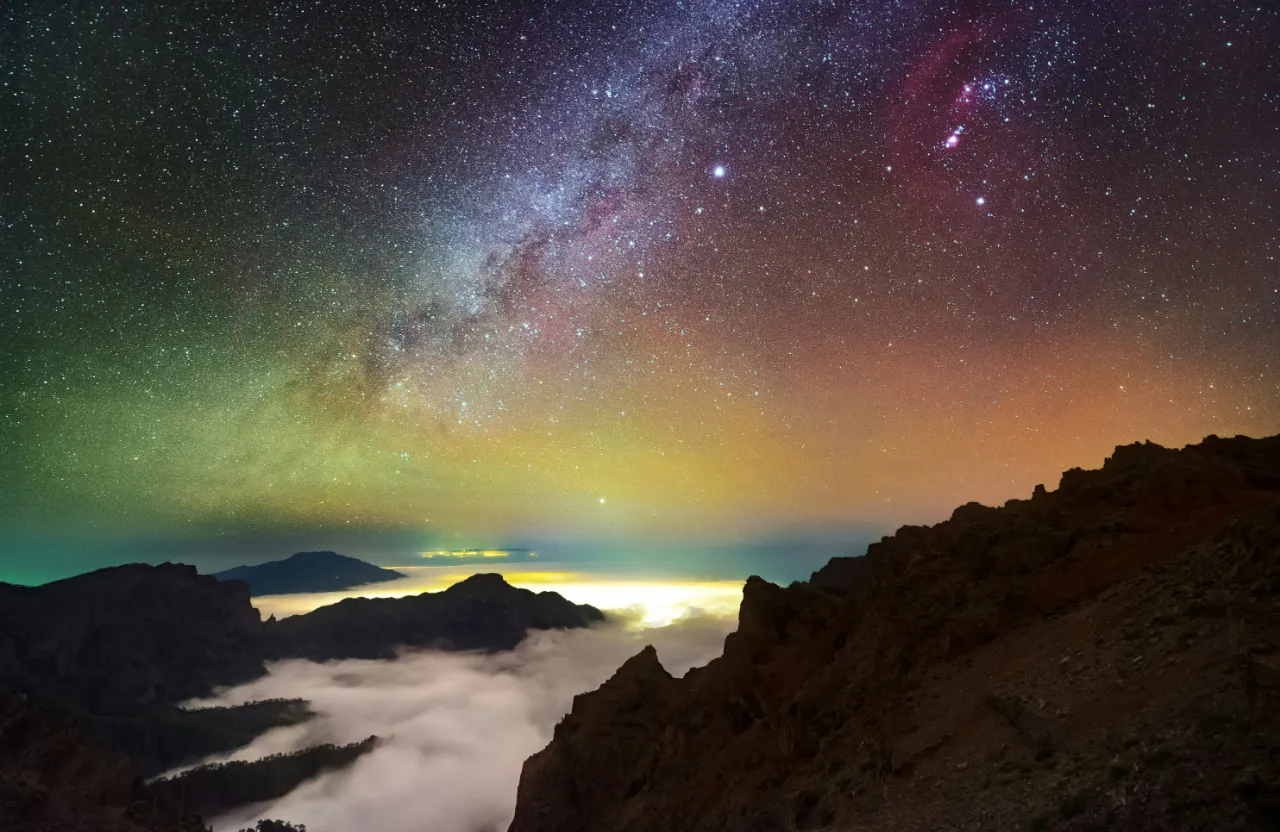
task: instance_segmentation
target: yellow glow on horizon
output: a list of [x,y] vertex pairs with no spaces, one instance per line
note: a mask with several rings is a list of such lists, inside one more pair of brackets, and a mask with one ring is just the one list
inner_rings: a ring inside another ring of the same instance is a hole
[[635,625],[643,628],[666,626],[676,621],[696,615],[720,618],[736,617],[741,600],[743,581],[624,580],[577,574],[567,575],[563,581],[549,573],[545,575],[522,575],[508,579],[515,586],[541,591],[554,591],[577,603],[587,603],[608,613],[621,614],[635,620]]
[[[538,592],[553,591],[576,603],[589,604],[636,627],[661,627],[691,616],[736,617],[740,602],[743,580],[669,580],[634,578],[620,578],[585,572],[506,567],[501,574],[514,586]],[[264,617],[272,615],[280,618],[303,613],[352,597],[391,598],[440,591],[474,574],[474,569],[455,567],[412,567],[414,573],[402,579],[338,592],[264,596],[253,598],[254,605]]]
[[[468,549],[464,550],[445,550],[425,551],[420,553],[421,557],[429,559],[438,558],[466,558],[471,557],[494,558],[507,558],[512,553],[502,550],[487,550]],[[530,552],[529,557],[536,557],[535,553]]]

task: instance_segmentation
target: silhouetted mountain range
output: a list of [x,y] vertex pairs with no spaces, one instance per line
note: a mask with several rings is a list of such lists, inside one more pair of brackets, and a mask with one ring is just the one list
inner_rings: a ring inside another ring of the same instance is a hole
[[44,699],[98,713],[122,712],[138,706],[175,702],[209,694],[216,686],[239,684],[263,674],[262,623],[244,584],[199,575],[193,566],[134,564],[108,568],[35,587],[0,584],[0,682],[18,683]]
[[[534,593],[509,586],[499,575],[477,575],[445,591],[398,599],[360,599],[281,621],[262,622],[243,582],[199,575],[190,565],[132,565],[105,569],[38,587],[0,584],[0,830],[194,830],[202,828],[157,789],[144,789],[138,777],[246,745],[266,729],[307,720],[311,715],[304,700],[275,700],[225,708],[183,709],[178,704],[263,675],[266,659],[297,657],[392,657],[401,648],[500,650],[512,648],[532,629],[583,627],[604,617],[592,607],[575,605],[554,593]],[[206,770],[166,786],[165,794],[196,795],[220,809],[283,792],[322,769],[346,763],[373,747],[368,743],[342,748],[319,747],[253,764]]]
[[47,702],[97,716],[133,717],[188,699],[206,696],[216,687],[239,684],[264,674],[266,658],[390,658],[401,648],[496,651],[513,648],[530,630],[583,627],[604,618],[594,607],[573,604],[554,592],[537,593],[509,586],[499,574],[477,574],[441,592],[391,599],[348,599],[306,614],[264,622],[251,604],[246,584],[199,575],[194,567],[171,564],[152,566],[136,564],[105,569],[36,587],[0,584],[0,685],[26,691]]
[[242,581],[249,586],[251,596],[329,592],[339,591],[358,586],[389,581],[404,577],[404,574],[330,551],[299,552],[286,559],[254,565],[239,566],[213,575],[220,581]]
[[537,593],[509,585],[499,574],[477,574],[440,592],[394,598],[349,598],[304,614],[268,622],[266,629],[267,652],[274,657],[302,657],[320,661],[344,658],[392,658],[398,648],[409,647],[451,650],[505,650],[514,648],[530,630],[586,627],[605,618],[595,607],[574,604],[553,591]]
[[1178,452],[1147,443],[1120,447],[1099,471],[1068,470],[1057,489],[993,508],[969,503],[936,527],[906,527],[871,547],[865,557],[836,559],[806,582],[782,588],[753,577],[745,587],[738,630],[727,638],[723,656],[677,680],[668,674],[650,647],[628,661],[599,690],[579,696],[548,747],[525,762],[511,832],[874,830],[1280,830],[1280,439],[1212,438]]
[[[1058,488],[994,508],[968,503],[938,526],[902,528],[858,558],[836,558],[805,582],[782,588],[752,577],[744,589],[738,630],[727,638],[723,656],[677,680],[669,675],[651,647],[629,660],[598,690],[578,696],[547,748],[526,761],[511,832],[886,830],[1262,830],[1280,826],[1280,440],[1212,437],[1178,452],[1147,443],[1119,447],[1099,471],[1066,471]],[[477,575],[445,591],[397,599],[353,599],[281,621],[261,622],[245,585],[167,565],[115,567],[36,588],[0,585],[0,829],[194,832],[202,827],[174,801],[199,799],[219,808],[284,790],[322,768],[346,763],[373,746],[320,747],[254,764],[215,767],[157,790],[142,786],[137,773],[242,744],[262,729],[308,718],[305,702],[291,700],[188,712],[176,703],[260,675],[269,658],[384,658],[406,648],[504,650],[532,629],[587,626],[603,615],[554,594],[515,589],[496,575]]]

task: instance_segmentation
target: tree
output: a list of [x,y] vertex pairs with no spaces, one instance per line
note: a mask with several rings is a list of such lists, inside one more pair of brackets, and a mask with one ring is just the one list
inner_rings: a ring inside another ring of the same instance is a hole
[[284,821],[271,819],[262,819],[252,828],[239,830],[239,832],[306,832],[306,828],[304,824],[299,824],[295,825]]

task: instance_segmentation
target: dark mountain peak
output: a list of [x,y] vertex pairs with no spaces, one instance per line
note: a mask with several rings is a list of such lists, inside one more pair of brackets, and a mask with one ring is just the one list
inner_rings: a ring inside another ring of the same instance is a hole
[[[971,502],[956,508],[948,520],[933,526],[902,526],[895,534],[870,545],[865,556],[834,558],[811,576],[810,585],[843,592],[868,579],[872,563],[894,550],[900,557],[929,558],[943,542],[967,535],[978,549],[1011,532],[1055,529],[1055,546],[1065,546],[1086,534],[1123,533],[1121,515],[1135,513],[1137,506],[1150,503],[1155,511],[1167,512],[1174,520],[1190,521],[1179,512],[1193,508],[1213,516],[1242,507],[1219,498],[1230,492],[1241,492],[1247,501],[1280,489],[1280,437],[1256,438],[1241,436],[1225,439],[1210,435],[1203,442],[1174,450],[1149,441],[1117,446],[1099,469],[1070,468],[1062,474],[1058,488],[1052,492],[1037,484],[1029,500],[1011,500],[1000,508]],[[1205,491],[1224,490],[1217,497]]]
[[652,680],[671,680],[671,676],[661,664],[655,647],[651,644],[645,646],[640,652],[626,660],[615,673],[612,680],[618,684],[629,684],[642,683]]
[[1111,456],[1104,461],[1103,470],[1113,470],[1137,467],[1148,465],[1165,458],[1172,458],[1177,452],[1146,439],[1145,441],[1116,446]]
[[744,585],[742,601],[740,606],[738,633],[746,635],[753,635],[758,632],[767,633],[772,637],[785,627],[791,607],[790,590],[768,582],[757,576],[751,576]]
[[58,592],[73,591],[86,587],[94,586],[116,590],[141,584],[158,585],[167,581],[175,585],[207,583],[212,579],[200,576],[195,566],[177,563],[164,562],[160,564],[131,563],[106,567],[44,584],[39,588]]
[[385,582],[404,577],[402,573],[387,569],[347,556],[330,551],[298,552],[288,558],[256,565],[245,565],[217,573],[213,577],[223,581],[239,581],[249,584],[252,596],[284,594],[335,592],[367,584]]
[[402,648],[499,651],[514,648],[532,630],[582,628],[604,619],[603,613],[588,605],[577,605],[555,592],[536,593],[509,585],[500,574],[476,574],[439,592],[392,598],[350,598],[303,614],[282,619],[267,626],[271,654],[276,657],[303,657],[319,660],[350,658],[391,658]]
[[521,591],[507,583],[503,575],[496,573],[477,573],[447,588],[444,592],[448,593],[480,595],[491,595],[508,594]]
[[155,566],[138,564],[110,567],[6,595],[0,605],[0,671],[7,681],[59,701],[75,703],[95,713],[207,695],[216,686],[246,681],[265,672],[257,649],[263,626],[244,584],[226,583],[198,574],[194,567],[168,563]]
[[971,501],[954,509],[950,518],[953,523],[970,523],[979,522],[988,518],[998,509],[975,501]]
[[322,550],[320,551],[298,552],[285,559],[287,562],[309,562],[316,563],[329,562],[356,561],[357,559],[339,554],[330,550]]
[[967,504],[935,526],[904,526],[857,558],[834,559],[807,583],[778,587],[754,577],[745,583],[738,630],[726,639],[723,657],[680,679],[670,679],[646,649],[597,690],[578,696],[547,748],[530,758],[523,770],[511,832],[740,829],[1181,828],[1261,829],[1274,815],[1280,776],[1280,660],[1280,437],[1211,439],[1176,451],[1149,442],[1120,446],[1100,469],[1067,471],[1058,489],[996,507]]
[[653,645],[646,645],[641,651],[626,660],[596,692],[575,697],[574,719],[566,718],[557,729],[557,734],[580,731],[586,725],[588,734],[609,730],[609,721],[618,713],[637,715],[647,712],[652,715],[665,706],[668,692],[674,679],[662,665]]

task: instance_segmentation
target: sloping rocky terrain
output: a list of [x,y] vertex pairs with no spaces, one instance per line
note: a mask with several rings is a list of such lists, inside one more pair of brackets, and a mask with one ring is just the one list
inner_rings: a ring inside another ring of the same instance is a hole
[[199,575],[194,567],[172,564],[153,566],[137,564],[104,569],[37,587],[0,585],[0,688],[27,693],[37,702],[76,720],[86,739],[99,746],[126,753],[144,775],[241,746],[272,726],[298,723],[311,715],[302,702],[257,703],[237,708],[183,710],[176,705],[185,699],[209,695],[217,687],[242,683],[264,674],[263,624],[244,584]]
[[147,789],[139,777],[246,745],[268,728],[298,723],[312,716],[304,700],[276,700],[226,708],[182,709],[179,703],[265,674],[265,660],[280,658],[393,657],[400,647],[495,650],[512,648],[532,629],[582,627],[604,618],[595,608],[577,606],[555,593],[534,593],[508,586],[499,575],[478,575],[442,592],[401,599],[346,602],[292,620],[262,622],[244,583],[198,575],[193,566],[138,564],[105,569],[38,587],[0,584],[0,830],[40,832],[59,830],[196,830],[204,828],[183,801],[195,794],[220,806],[279,794],[324,769],[348,763],[373,745],[316,748],[255,763],[207,770],[161,788]]
[[43,699],[96,713],[106,713],[207,695],[214,687],[247,681],[265,673],[261,650],[262,622],[245,585],[198,575],[194,567],[167,563],[157,566],[134,564],[103,569],[36,587],[0,584],[0,682],[27,689]]
[[202,822],[169,799],[148,791],[134,766],[124,755],[102,751],[88,743],[76,724],[61,713],[39,704],[26,695],[0,691],[0,829],[28,832],[205,832]]
[[1258,830],[1280,828],[1280,438],[1213,438],[1179,451],[1146,444],[1119,447],[1099,471],[1068,470],[1057,488],[995,508],[966,504],[936,527],[905,527],[855,559],[837,559],[805,583],[781,588],[753,578],[745,588],[738,631],[728,637],[722,657],[678,680],[667,674],[650,648],[631,659],[601,689],[579,696],[549,745],[524,765],[512,832],[860,830]]

